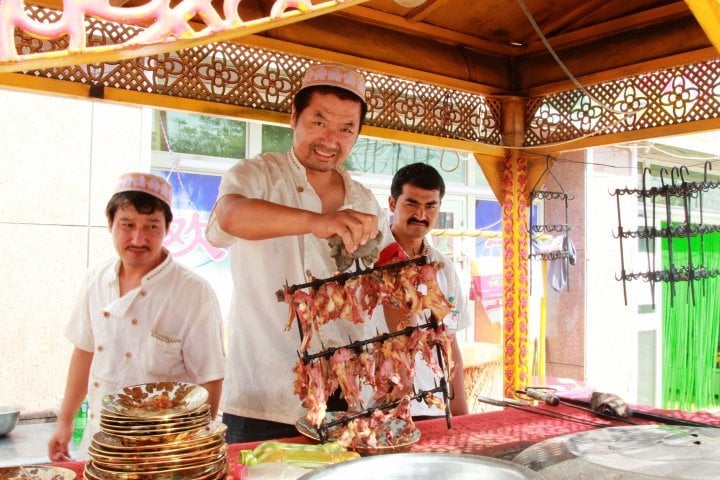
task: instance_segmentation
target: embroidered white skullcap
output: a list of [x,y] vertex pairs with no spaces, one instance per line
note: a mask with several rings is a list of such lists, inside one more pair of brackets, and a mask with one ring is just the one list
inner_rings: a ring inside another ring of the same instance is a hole
[[353,68],[344,65],[323,63],[310,66],[305,73],[300,91],[308,87],[321,85],[332,86],[342,88],[358,96],[364,103],[366,88],[364,75]]
[[132,172],[121,175],[119,178],[114,193],[133,191],[143,192],[151,195],[165,202],[168,206],[172,206],[172,187],[170,183],[161,177],[152,174],[139,172]]

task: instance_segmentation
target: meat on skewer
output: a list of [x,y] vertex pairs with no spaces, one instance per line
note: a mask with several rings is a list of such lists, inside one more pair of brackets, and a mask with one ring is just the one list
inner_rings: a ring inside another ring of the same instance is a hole
[[[449,375],[455,372],[451,356],[451,343],[447,328],[441,323],[436,329],[418,325],[411,332],[390,336],[381,341],[348,348],[344,347],[312,355],[310,361],[300,359],[294,369],[296,375],[294,390],[307,409],[307,419],[310,424],[320,428],[325,420],[328,399],[339,387],[352,410],[364,406],[359,387],[364,384],[374,389],[374,399],[379,404],[398,402],[397,406],[387,411],[375,410],[367,416],[360,416],[340,426],[340,442],[348,445],[375,448],[379,443],[393,444],[414,433],[409,407],[415,392],[413,388],[415,357],[419,351],[437,377],[442,378],[444,373],[439,364],[436,345],[445,359]],[[419,266],[413,263],[397,268],[376,270],[340,281],[327,281],[307,292],[299,288],[291,294],[287,286],[278,295],[289,305],[290,313],[285,329],[289,329],[297,317],[304,335],[299,351],[306,351],[314,332],[327,322],[345,319],[357,323],[365,323],[363,312],[371,313],[380,304],[388,304],[400,310],[408,320],[397,329],[402,330],[411,325],[428,309],[435,318],[442,319],[451,311],[451,305],[441,291],[436,279],[437,271],[444,266],[438,262]],[[443,400],[428,393],[421,398],[429,405],[444,409]],[[404,431],[393,433],[387,424],[394,419],[405,420]]]

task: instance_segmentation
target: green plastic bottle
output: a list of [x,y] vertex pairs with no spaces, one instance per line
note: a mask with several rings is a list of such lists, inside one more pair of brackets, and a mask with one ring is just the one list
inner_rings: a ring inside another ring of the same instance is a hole
[[73,420],[73,443],[77,444],[81,443],[83,437],[84,431],[87,425],[88,407],[88,403],[87,399],[88,398],[84,399]]

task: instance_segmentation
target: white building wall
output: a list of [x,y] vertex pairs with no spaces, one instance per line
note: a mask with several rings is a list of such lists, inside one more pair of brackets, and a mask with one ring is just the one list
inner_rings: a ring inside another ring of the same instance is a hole
[[144,133],[144,109],[0,89],[0,132],[2,147],[0,159],[0,249],[2,256],[0,274],[0,349],[3,359],[0,363],[0,404],[19,404],[25,408],[24,415],[48,409],[48,398],[54,405],[63,394],[71,346],[63,332],[84,273],[90,264],[113,253],[112,241],[106,226],[104,209],[117,177],[123,172],[149,169],[149,133]]
[[[642,281],[628,282],[628,305],[624,303],[622,282],[614,280],[621,274],[621,264],[619,240],[612,235],[617,234],[618,216],[615,196],[609,194],[617,188],[637,188],[636,158],[631,150],[609,147],[587,151],[586,212],[586,246],[587,250],[586,281],[586,320],[585,353],[586,383],[598,391],[617,394],[627,402],[635,402],[637,395],[637,302],[634,288]],[[621,212],[624,230],[637,230],[637,197],[625,194],[621,199]],[[624,239],[625,271],[633,271],[633,260],[636,253],[637,239]]]

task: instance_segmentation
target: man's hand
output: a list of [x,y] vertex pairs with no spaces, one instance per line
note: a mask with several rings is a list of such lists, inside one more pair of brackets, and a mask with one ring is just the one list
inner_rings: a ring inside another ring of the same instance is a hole
[[338,235],[342,240],[345,247],[348,253],[352,253],[362,245],[366,244],[368,240],[376,237],[378,230],[378,220],[375,215],[363,213],[352,210],[342,210],[332,213],[318,215],[312,218],[310,225],[310,230],[313,235],[319,238],[326,239],[334,235]]
[[68,445],[73,433],[73,426],[72,421],[68,422],[58,420],[55,428],[48,442],[48,455],[51,461],[56,462],[68,461],[71,460],[69,453]]

